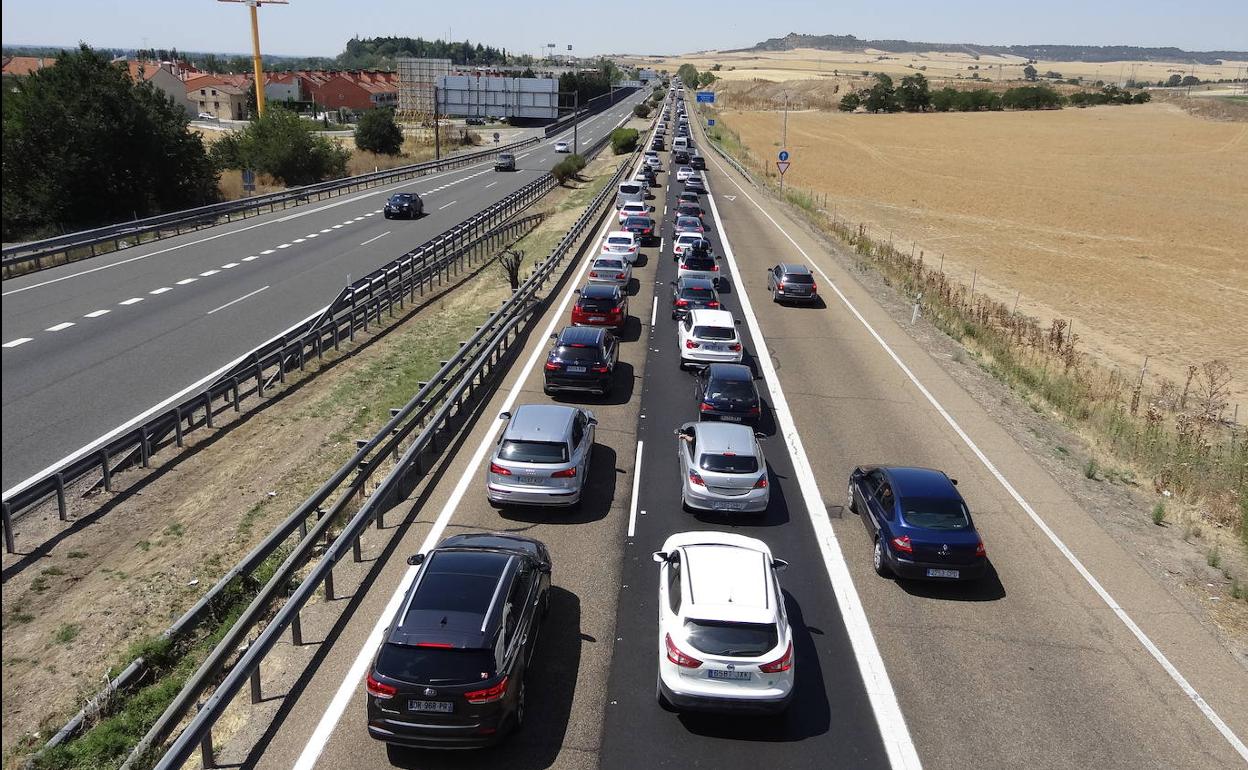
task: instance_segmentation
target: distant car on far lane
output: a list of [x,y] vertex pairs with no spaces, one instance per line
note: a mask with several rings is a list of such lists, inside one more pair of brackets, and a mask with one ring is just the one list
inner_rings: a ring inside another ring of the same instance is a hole
[[555,143],[554,151],[557,153],[571,153],[571,146],[569,142],[561,140]]
[[383,208],[383,218],[388,219],[399,217],[414,219],[424,214],[423,201],[417,193],[396,193],[389,198]]

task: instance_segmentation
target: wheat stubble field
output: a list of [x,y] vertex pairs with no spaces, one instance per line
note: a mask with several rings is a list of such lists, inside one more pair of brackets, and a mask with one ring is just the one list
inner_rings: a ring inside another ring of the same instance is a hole
[[[944,256],[945,270],[1008,303],[1021,291],[1019,310],[1046,320],[1056,317],[1072,319],[1087,351],[1111,364],[1137,370],[1147,354],[1150,372],[1182,381],[1186,365],[1216,358],[1228,360],[1233,372],[1234,401],[1248,409],[1248,123],[1217,122],[1194,117],[1168,104],[1035,112],[866,115],[810,111],[788,114],[788,145],[793,161],[785,183],[827,195],[826,208],[840,217],[869,224],[874,235],[916,242],[933,266]],[[781,136],[780,113],[725,111],[724,121],[755,157],[773,161]]]

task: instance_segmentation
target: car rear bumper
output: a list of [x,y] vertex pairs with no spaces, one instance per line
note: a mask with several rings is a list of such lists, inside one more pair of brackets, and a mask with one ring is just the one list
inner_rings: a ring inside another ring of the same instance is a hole
[[[903,579],[945,581],[957,581],[978,580],[985,574],[987,566],[987,558],[982,559],[970,564],[958,564],[923,562],[909,560],[900,558],[894,555],[890,560],[890,565],[895,575]],[[959,574],[957,578],[928,576],[928,569],[947,570],[957,570]]]
[[760,415],[741,411],[723,410],[713,410],[709,411],[700,411],[699,416],[700,420],[719,420],[727,422],[739,422],[752,425],[758,422]]
[[506,736],[506,732],[501,726],[503,720],[501,716],[480,722],[463,724],[424,723],[402,719],[369,717],[368,730],[370,737],[391,744],[415,748],[444,749],[470,749],[483,748],[495,745]]
[[776,294],[777,299],[792,302],[800,302],[813,303],[819,301],[819,296],[817,293],[805,294],[791,294],[781,291],[777,291]]
[[727,513],[753,513],[765,511],[769,502],[768,488],[752,489],[745,494],[732,496],[717,494],[707,491],[705,487],[699,487],[686,482],[684,490],[685,502],[689,507],[700,510]]
[[564,391],[589,392],[603,394],[610,388],[611,380],[611,374],[588,377],[566,377],[546,376],[544,388],[548,391]]
[[792,688],[780,695],[761,695],[741,697],[723,697],[685,691],[677,691],[670,687],[664,679],[660,678],[659,686],[663,695],[670,704],[678,710],[737,713],[778,714],[786,710],[792,700]]
[[681,366],[705,366],[715,363],[740,363],[743,359],[743,351],[726,351],[718,352],[684,349],[681,353]]
[[512,487],[493,484],[487,484],[487,497],[490,501],[500,504],[518,505],[549,506],[554,507],[575,505],[580,501],[581,489],[553,488],[546,490],[542,490],[531,487]]

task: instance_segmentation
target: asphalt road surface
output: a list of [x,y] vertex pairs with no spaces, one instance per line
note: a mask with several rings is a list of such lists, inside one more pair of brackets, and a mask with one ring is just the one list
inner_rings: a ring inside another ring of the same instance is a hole
[[[495,173],[492,159],[473,165],[130,248],[116,253],[3,281],[3,308],[2,485],[5,491],[119,426],[186,391],[258,345],[310,317],[330,302],[351,276],[359,278],[546,173],[557,159],[552,147],[569,131],[519,154],[517,173]],[[647,93],[637,93],[584,122],[578,131],[582,145],[610,132]],[[426,215],[418,220],[385,220],[380,213],[386,197],[397,191],[417,191],[424,198]]]

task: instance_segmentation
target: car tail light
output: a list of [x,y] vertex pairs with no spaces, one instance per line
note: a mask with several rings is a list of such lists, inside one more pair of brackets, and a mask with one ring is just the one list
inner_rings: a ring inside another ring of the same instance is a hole
[[551,474],[551,478],[575,478],[577,474],[575,466],[567,469],[555,472]]
[[397,687],[377,681],[370,672],[366,680],[367,693],[376,698],[387,699],[394,697],[397,693]]
[[700,405],[700,411],[705,412],[714,411],[714,405],[703,401]]
[[592,372],[600,374],[604,374],[609,372],[609,367],[606,365],[596,365],[591,367]]
[[792,641],[787,646],[784,656],[770,663],[764,664],[759,666],[761,672],[768,673],[778,673],[790,670],[793,666],[793,654]]
[[592,270],[589,274],[591,278],[596,278],[597,276],[597,272]]
[[620,273],[619,273],[615,276],[616,280],[621,280],[625,279],[626,275],[626,274],[622,272]]
[[707,308],[716,308],[720,307],[720,302],[711,300],[707,304]]
[[546,371],[557,371],[561,369],[561,364],[556,362],[549,361],[545,363],[544,367]]
[[754,406],[749,409],[748,413],[751,415],[761,415],[761,408],[758,406]]
[[687,340],[685,344],[687,349],[695,349],[699,347],[699,343],[691,340]]
[[447,649],[454,649],[454,645],[450,643],[438,642],[419,642],[414,646],[424,648]]
[[818,291],[817,283],[812,282],[810,286],[810,290],[812,294]]
[[711,272],[718,272],[719,268],[718,264],[713,264],[711,268]]
[[893,538],[891,542],[897,550],[907,553],[913,553],[913,549],[909,535],[900,537]]
[[496,474],[506,476],[512,475],[512,472],[508,469],[495,463],[491,462],[490,467],[490,472]]
[[504,676],[500,682],[488,688],[466,692],[464,694],[465,699],[472,704],[483,704],[495,702],[500,700],[506,695],[508,683],[508,677]]
[[687,300],[683,299],[677,299],[675,303],[676,307],[685,307],[689,304]]
[[765,473],[764,475],[760,476],[754,485],[754,489],[763,489],[767,488],[768,484],[768,479]]
[[689,471],[689,479],[691,483],[701,486],[705,486],[704,479],[695,471]]
[[977,543],[975,551],[975,556],[981,558],[986,556],[986,550],[982,540]]
[[673,641],[670,634],[666,634],[665,638],[667,653],[667,658],[672,662],[679,666],[687,668],[698,668],[703,662],[690,656],[678,648]]
[[733,343],[728,346],[730,351],[737,352],[741,350],[742,346],[738,343]]
[[777,290],[783,292],[785,288],[785,284],[782,281],[777,284]]

